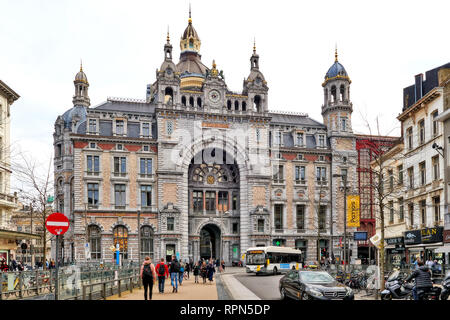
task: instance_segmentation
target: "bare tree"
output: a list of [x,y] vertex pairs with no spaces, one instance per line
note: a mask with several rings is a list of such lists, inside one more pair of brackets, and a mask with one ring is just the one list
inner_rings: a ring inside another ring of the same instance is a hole
[[[53,176],[51,172],[52,156],[47,167],[41,165],[31,156],[21,153],[20,153],[16,161],[12,161],[13,174],[16,180],[18,195],[22,202],[31,204],[32,206],[33,217],[38,225],[44,230],[42,234],[42,242],[44,250],[43,255],[44,262],[46,258],[46,249],[48,240],[45,223],[47,218],[52,212],[52,208],[48,206],[49,198],[53,193]],[[44,263],[44,268],[46,267]]]

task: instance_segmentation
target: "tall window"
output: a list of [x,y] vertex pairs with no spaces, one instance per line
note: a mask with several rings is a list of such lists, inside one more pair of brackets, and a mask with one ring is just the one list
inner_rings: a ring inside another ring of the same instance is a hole
[[99,227],[94,225],[92,225],[88,227],[88,231],[89,243],[90,249],[91,259],[101,259],[101,231]]
[[420,144],[423,144],[425,141],[425,122],[424,120],[420,120],[418,124],[419,128],[419,140]]
[[88,175],[91,174],[97,175],[99,172],[99,156],[97,156],[87,155],[87,173]]
[[281,139],[282,133],[279,131],[275,131],[274,135],[275,133],[274,145],[279,145],[277,146],[281,145]]
[[264,232],[264,219],[258,219],[257,226],[257,227],[258,232],[262,232],[260,233]]
[[434,136],[438,135],[439,131],[439,125],[437,120],[436,119],[437,115],[438,117],[438,112],[437,110],[432,113],[432,135]]
[[413,203],[409,203],[408,206],[408,212],[409,216],[410,226],[413,226],[414,224],[414,205]]
[[152,204],[152,186],[150,185],[143,185],[140,187],[141,191],[141,206],[144,207],[150,207]]
[[295,180],[298,181],[305,181],[305,166],[295,166]]
[[256,128],[256,139],[259,144],[260,141],[261,134],[260,132],[260,128]]
[[148,256],[153,260],[154,259],[153,240],[153,231],[151,227],[147,226],[143,226],[142,228],[141,226],[141,258]]
[[193,191],[193,208],[194,212],[199,213],[201,213],[203,210],[203,191]]
[[283,205],[281,204],[275,204],[274,207],[274,215],[275,229],[278,230],[282,230],[283,228]]
[[99,197],[99,184],[97,183],[88,183],[87,187],[88,203],[89,206],[96,206],[98,205]]
[[404,207],[403,198],[399,198],[398,200],[399,208],[399,221],[404,221]]
[[126,205],[126,185],[124,184],[116,184],[114,185],[115,193],[115,206],[118,207],[125,207]]
[[422,224],[426,225],[426,202],[425,200],[421,200],[420,203],[420,208]]
[[325,136],[323,135],[319,135],[319,147],[325,147]]
[[116,120],[116,134],[119,135],[123,135],[124,133],[124,121],[122,120]]
[[304,134],[302,133],[296,133],[296,145],[299,146],[303,146],[304,142]]
[[142,123],[142,133],[143,137],[149,137],[150,135],[150,123],[144,122],[146,123]]
[[435,222],[439,222],[440,220],[440,198],[438,195],[437,197],[433,197],[433,202],[434,216],[434,220]]
[[206,191],[205,194],[205,208],[208,213],[215,213],[216,207],[216,193],[213,191]]
[[403,165],[399,165],[397,168],[398,176],[398,183],[399,185],[403,185]]
[[426,166],[425,162],[423,162],[419,164],[420,178],[420,182],[422,186],[426,184]]
[[167,231],[174,231],[174,218],[172,217],[167,217]]
[[409,168],[408,169],[408,174],[409,184],[409,188],[412,189],[414,188],[414,169],[415,168],[411,167]]
[[89,119],[89,133],[96,133],[97,131],[97,123],[96,119]]
[[219,191],[218,194],[218,209],[221,213],[222,212],[228,211],[228,191]]
[[326,167],[317,167],[316,170],[316,178],[317,182],[325,182],[327,178],[326,173]]
[[413,147],[413,128],[411,127],[410,126],[407,130],[406,136],[407,140],[407,143],[408,149],[412,149]]
[[140,158],[140,174],[143,175],[152,175],[152,159],[150,158]]
[[234,193],[233,191],[232,198],[232,210],[238,210],[238,197],[237,193]]
[[276,182],[282,182],[282,181],[284,178],[284,169],[283,165],[279,165],[277,166],[273,166],[273,178],[275,181]]
[[390,191],[393,191],[394,185],[394,181],[393,170],[388,170],[389,180],[389,187]]
[[173,131],[173,122],[171,121],[167,121],[166,124],[166,129],[167,135],[170,135],[168,136],[172,135]]
[[319,205],[318,223],[319,230],[325,230],[326,228],[326,206],[322,205],[320,207]]
[[440,176],[439,171],[439,156],[435,156],[432,158],[433,174],[433,180],[439,180]]
[[114,157],[114,173],[117,174],[122,174],[122,175],[126,173],[126,157]]
[[298,205],[296,206],[296,210],[297,216],[296,214],[297,229],[300,230],[304,230],[305,228],[305,205]]
[[347,119],[346,117],[342,117],[341,120],[341,131],[347,131]]
[[389,201],[388,205],[389,207],[389,213],[390,213],[389,217],[389,221],[390,223],[394,223],[394,206],[393,201]]
[[115,248],[118,243],[119,247],[120,253],[123,258],[124,259],[128,259],[128,231],[126,227],[121,225],[115,227],[113,233],[114,237],[113,242],[114,240],[114,246]]

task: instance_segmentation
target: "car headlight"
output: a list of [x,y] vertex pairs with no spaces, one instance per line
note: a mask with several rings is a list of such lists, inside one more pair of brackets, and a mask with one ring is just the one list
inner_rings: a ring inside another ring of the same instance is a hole
[[319,291],[314,289],[310,289],[309,292],[310,294],[314,296],[319,296],[317,297],[322,296],[323,296],[323,293]]
[[348,296],[352,294],[353,292],[351,288],[347,287],[346,288],[346,296]]

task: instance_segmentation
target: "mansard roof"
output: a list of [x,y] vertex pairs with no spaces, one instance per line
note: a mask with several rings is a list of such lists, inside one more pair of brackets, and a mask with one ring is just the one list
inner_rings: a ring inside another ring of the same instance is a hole
[[140,113],[154,113],[155,109],[155,105],[148,103],[144,100],[135,99],[119,98],[108,98],[107,101],[100,104],[90,109],[109,111],[133,112]]
[[274,124],[305,125],[325,128],[327,127],[323,124],[311,118],[306,114],[296,113],[282,113],[270,112],[269,110],[269,116],[272,117],[271,123]]

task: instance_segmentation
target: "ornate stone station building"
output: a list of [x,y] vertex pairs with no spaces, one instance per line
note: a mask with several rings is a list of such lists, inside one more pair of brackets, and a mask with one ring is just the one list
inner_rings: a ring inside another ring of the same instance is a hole
[[[247,248],[272,244],[299,248],[303,251],[305,261],[319,260],[321,255],[343,256],[339,244],[343,235],[343,185],[340,178],[331,178],[333,174],[348,174],[348,193],[355,192],[356,168],[355,138],[351,125],[350,79],[337,57],[324,78],[323,124],[314,120],[306,114],[269,111],[268,83],[259,67],[259,57],[254,46],[250,61],[250,71],[243,83],[242,92],[231,92],[227,87],[223,72],[218,70],[214,60],[211,67],[205,65],[200,56],[201,41],[190,19],[180,41],[181,54],[177,64],[172,57],[173,48],[168,34],[164,50],[164,60],[156,73],[156,81],[147,87],[146,100],[110,98],[95,107],[91,107],[88,93],[89,83],[82,67],[75,78],[74,106],[56,119],[54,132],[56,209],[68,216],[72,223],[64,238],[63,253],[66,261],[112,261],[114,254],[110,248],[119,243],[122,259],[138,260],[138,231],[141,235],[141,256],[149,255],[156,259],[178,255],[184,260],[214,257],[224,259],[228,264],[240,260]],[[140,210],[140,231],[136,220]],[[356,245],[349,248],[355,251],[351,257],[356,257]],[[303,110],[311,106],[298,106]]]

